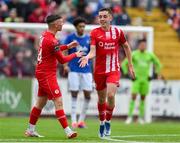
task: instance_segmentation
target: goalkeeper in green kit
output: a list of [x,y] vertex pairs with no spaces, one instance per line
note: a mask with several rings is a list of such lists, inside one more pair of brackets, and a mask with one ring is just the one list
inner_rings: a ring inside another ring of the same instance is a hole
[[[144,104],[147,93],[148,95],[149,89],[149,83],[150,79],[149,75],[151,66],[153,64],[155,68],[155,72],[157,76],[157,78],[160,78],[160,71],[162,66],[158,58],[152,52],[148,52],[146,49],[146,40],[144,39],[138,41],[138,49],[133,52],[132,55],[132,62],[134,66],[134,69],[136,77],[133,81],[132,83],[131,94],[132,94],[129,107],[128,116],[127,121],[126,119],[126,124],[130,124],[133,120],[133,111],[135,107],[135,101],[138,94],[140,95],[140,99],[139,110],[139,116],[138,120],[140,124],[144,124],[144,110],[145,106]],[[122,70],[124,74],[128,74],[128,62],[126,58],[122,63]]]

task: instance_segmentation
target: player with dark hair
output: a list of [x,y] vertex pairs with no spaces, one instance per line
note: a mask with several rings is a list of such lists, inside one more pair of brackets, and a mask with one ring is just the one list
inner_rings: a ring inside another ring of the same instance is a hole
[[39,45],[37,63],[35,74],[38,81],[39,86],[38,91],[38,95],[35,106],[32,109],[31,114],[30,112],[29,126],[25,133],[26,136],[33,137],[43,137],[40,135],[35,131],[35,127],[40,115],[43,108],[46,104],[47,100],[51,100],[54,102],[55,108],[55,113],[57,118],[64,130],[68,138],[73,138],[77,136],[76,132],[72,131],[68,125],[67,119],[63,109],[63,105],[61,92],[57,82],[56,72],[57,68],[57,64],[58,62],[62,64],[68,62],[77,57],[81,57],[82,56],[82,52],[78,51],[67,56],[62,55],[62,51],[73,47],[75,47],[79,44],[76,42],[72,42],[67,45],[61,45],[55,37],[55,35],[57,32],[62,30],[63,23],[63,19],[61,16],[57,15],[50,15],[46,17],[46,22],[48,25],[48,29],[41,35]]
[[121,29],[111,26],[110,22],[112,21],[112,13],[110,9],[108,8],[103,8],[99,10],[98,15],[100,26],[101,27],[96,28],[91,31],[91,36],[90,51],[87,56],[82,57],[80,61],[80,66],[83,67],[88,63],[89,59],[91,59],[96,56],[94,76],[94,79],[96,84],[96,88],[98,95],[98,105],[97,103],[99,114],[100,124],[99,133],[99,137],[102,138],[106,135],[106,136],[110,136],[111,132],[111,129],[110,124],[113,112],[115,105],[115,94],[119,85],[120,76],[119,57],[119,48],[122,46],[124,49],[129,62],[128,65],[130,74],[134,79],[135,77],[132,63],[131,54],[131,50],[129,45],[125,38],[124,33]]
[[[91,66],[92,68],[92,63],[91,61],[84,67],[83,68],[79,67],[79,62],[78,64],[79,58],[75,58],[67,64],[64,64],[64,68],[65,72],[68,72],[68,87],[71,92],[71,115],[72,127],[75,128],[79,127],[80,128],[84,128],[86,127],[85,120],[86,114],[90,100],[90,96],[92,89],[92,71]],[[65,39],[65,44],[75,41],[76,41],[80,44],[76,47],[68,50],[68,55],[77,51],[82,51],[86,56],[90,49],[90,39],[89,35],[85,34],[86,19],[79,17],[73,21],[73,25],[75,26],[76,32],[74,32],[67,36],[66,41]],[[76,111],[77,107],[77,98],[79,91],[81,91],[82,90],[84,94],[84,102],[82,106],[82,109],[80,113],[78,121],[77,120],[77,115]]]
[[[155,66],[155,71],[158,76],[159,79],[160,77],[160,75],[161,65],[159,60],[154,53],[150,52],[147,51],[146,48],[147,47],[145,38],[138,41],[138,49],[132,52],[132,61],[134,66],[136,77],[132,82],[131,95],[132,93],[131,98],[129,106],[128,117],[126,121],[126,124],[130,124],[133,120],[133,111],[135,107],[135,101],[138,94],[140,94],[139,114],[139,116],[138,120],[140,124],[144,124],[144,116],[145,98],[149,91],[149,80],[150,68],[153,63]],[[128,74],[128,69],[127,65],[128,63],[127,59],[125,59],[122,64],[122,69],[124,74]]]

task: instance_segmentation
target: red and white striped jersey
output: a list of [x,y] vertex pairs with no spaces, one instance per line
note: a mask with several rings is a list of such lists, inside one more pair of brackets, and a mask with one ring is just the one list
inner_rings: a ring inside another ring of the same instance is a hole
[[126,41],[126,39],[122,30],[115,27],[111,26],[109,31],[106,31],[104,30],[100,27],[96,28],[91,31],[91,45],[95,45],[96,47],[96,56],[95,69],[95,73],[98,74],[103,74],[115,71],[120,71],[119,60],[119,49],[123,43],[124,44]]

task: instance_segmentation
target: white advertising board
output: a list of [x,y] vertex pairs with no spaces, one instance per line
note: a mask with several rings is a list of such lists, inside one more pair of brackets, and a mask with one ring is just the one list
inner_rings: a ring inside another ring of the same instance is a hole
[[[167,81],[166,83],[162,81],[152,81],[150,91],[148,97],[146,101],[146,112],[147,116],[159,116],[176,117],[180,117],[180,81]],[[121,115],[127,115],[130,97],[130,92],[131,82],[130,80],[122,79],[120,83],[122,83],[121,84],[116,95],[116,106],[113,114],[118,116]],[[71,95],[67,88],[67,79],[60,78],[58,82],[59,83],[63,98],[64,108],[65,111],[67,115],[69,115],[71,111]],[[91,95],[91,100],[87,114],[90,115],[97,115],[97,95],[95,89]],[[48,101],[48,102],[43,111],[43,114],[54,114],[54,106],[52,102],[53,101]],[[33,92],[32,105],[34,105],[35,99],[37,96],[38,85],[36,80],[34,78],[33,83]],[[78,99],[78,104],[77,113],[80,113],[83,102],[83,97],[84,99],[82,92],[80,92]],[[136,102],[137,102],[134,114],[138,114],[138,98]]]

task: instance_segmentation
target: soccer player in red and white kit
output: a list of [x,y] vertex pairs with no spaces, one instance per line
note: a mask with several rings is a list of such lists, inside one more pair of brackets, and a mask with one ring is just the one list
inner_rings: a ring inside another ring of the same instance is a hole
[[96,56],[94,76],[94,79],[96,84],[96,88],[98,95],[98,103],[97,103],[99,114],[100,124],[99,133],[99,137],[102,138],[105,136],[110,136],[111,132],[110,122],[112,117],[114,106],[115,108],[115,93],[116,93],[120,78],[119,53],[119,49],[121,46],[124,48],[129,64],[129,71],[132,78],[135,78],[134,71],[132,63],[131,50],[129,45],[125,38],[124,34],[122,30],[117,28],[110,25],[110,23],[112,19],[112,13],[110,9],[108,8],[103,8],[99,10],[98,15],[100,26],[101,27],[96,28],[91,31],[91,49],[87,56],[81,58],[80,61],[80,66],[83,67],[87,64],[88,60]]
[[63,109],[63,105],[61,92],[57,82],[56,73],[57,68],[57,64],[58,62],[62,64],[71,60],[77,57],[81,57],[83,53],[78,51],[67,56],[64,56],[61,51],[70,48],[75,47],[79,44],[76,42],[72,42],[67,45],[60,45],[58,41],[55,37],[55,35],[57,32],[62,30],[63,22],[63,18],[58,15],[50,15],[46,17],[46,22],[48,25],[48,29],[44,32],[40,38],[40,40],[38,52],[38,56],[36,70],[35,74],[39,84],[38,95],[37,100],[35,105],[32,109],[31,114],[30,112],[29,126],[25,133],[26,136],[35,137],[43,137],[35,131],[35,126],[37,122],[43,108],[46,104],[47,100],[51,100],[54,102],[55,108],[55,113],[57,117],[58,120],[64,129],[65,132],[68,138],[73,138],[77,136],[76,132],[72,131],[68,125],[67,119]]

